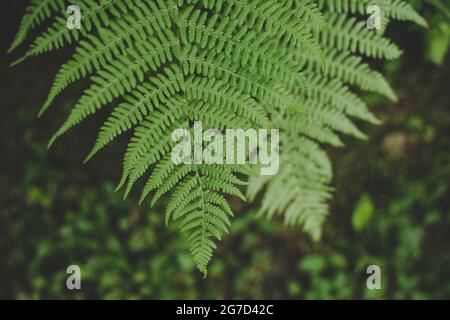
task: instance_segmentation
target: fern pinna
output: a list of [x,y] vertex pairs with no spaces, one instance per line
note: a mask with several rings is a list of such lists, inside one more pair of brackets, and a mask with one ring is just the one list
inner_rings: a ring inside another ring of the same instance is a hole
[[[69,85],[83,78],[89,78],[90,82],[66,120],[51,139],[49,146],[70,129],[102,108],[110,108],[110,115],[99,131],[97,139],[86,161],[124,132],[130,130],[134,132],[124,156],[123,173],[118,188],[124,187],[126,196],[140,177],[145,176],[146,181],[140,202],[152,193],[152,204],[166,193],[171,193],[166,210],[166,222],[176,221],[182,231],[189,232],[190,251],[199,270],[205,275],[217,240],[228,231],[233,213],[227,201],[229,195],[245,199],[241,185],[247,185],[247,195],[252,198],[265,189],[261,212],[270,216],[284,213],[286,223],[300,225],[316,239],[320,237],[321,226],[328,211],[327,202],[331,194],[330,183],[332,176],[331,164],[321,145],[341,146],[340,132],[364,139],[364,134],[352,123],[352,118],[378,123],[365,104],[350,88],[375,92],[395,100],[395,94],[381,74],[371,69],[362,57],[392,59],[400,56],[400,50],[382,35],[390,19],[409,20],[425,26],[424,20],[407,3],[397,0],[84,0],[31,0],[10,51],[17,49],[33,29],[45,24],[48,28],[36,37],[25,54],[13,63],[20,63],[28,58],[72,44],[75,48],[73,55],[60,69],[39,114],[43,114],[55,100]],[[282,130],[280,172],[274,176],[254,176],[252,168],[242,165],[175,164],[171,161],[172,133],[176,128],[185,128],[192,133],[194,121],[202,121],[204,128],[278,128]],[[383,30],[368,30],[365,23],[366,7],[371,4],[380,5],[383,15]],[[70,5],[78,5],[81,13],[81,29],[68,29],[66,8]]]

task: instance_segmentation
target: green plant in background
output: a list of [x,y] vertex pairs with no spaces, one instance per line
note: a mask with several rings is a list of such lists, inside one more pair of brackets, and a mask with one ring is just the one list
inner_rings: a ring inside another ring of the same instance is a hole
[[[84,92],[67,119],[51,140],[49,144],[89,116],[108,105],[114,105],[86,161],[125,131],[135,129],[124,158],[123,173],[119,188],[126,185],[125,196],[141,176],[151,171],[141,199],[154,192],[153,203],[167,193],[172,193],[166,211],[166,221],[177,220],[182,231],[189,231],[188,240],[196,266],[206,275],[207,265],[216,246],[213,239],[228,231],[232,212],[224,194],[245,198],[238,187],[246,183],[240,177],[251,175],[251,169],[241,166],[174,165],[169,157],[172,149],[171,132],[177,128],[191,129],[192,122],[201,120],[206,128],[278,128],[282,129],[281,170],[275,177],[252,177],[247,193],[252,200],[262,189],[266,188],[261,211],[269,216],[283,213],[287,224],[301,225],[315,240],[321,237],[321,226],[328,211],[327,201],[330,197],[331,164],[320,144],[344,145],[337,134],[342,133],[361,138],[366,137],[352,122],[352,118],[378,123],[365,104],[350,88],[379,93],[395,101],[395,94],[381,74],[371,69],[362,57],[392,59],[399,57],[401,50],[383,36],[383,32],[366,29],[366,6],[377,3],[384,13],[383,26],[387,26],[390,19],[410,20],[422,25],[427,24],[406,2],[395,0],[364,1],[258,0],[243,2],[239,0],[220,1],[168,0],[142,1],[138,0],[70,1],[82,9],[82,26],[81,30],[69,30],[66,25],[67,18],[60,15],[67,4],[61,0],[33,0],[23,19],[17,36],[10,50],[16,49],[25,39],[29,31],[49,19],[54,19],[50,27],[35,39],[25,56],[18,61],[76,43],[74,56],[61,67],[40,114],[72,83],[88,76],[92,83]],[[362,228],[368,212],[363,206],[359,214],[355,213],[355,223]]]
[[442,65],[449,48],[450,44],[450,7],[439,0],[427,0],[426,2],[430,3],[438,9],[440,13],[436,15],[430,23],[433,27],[428,41],[428,57],[431,61],[437,65]]

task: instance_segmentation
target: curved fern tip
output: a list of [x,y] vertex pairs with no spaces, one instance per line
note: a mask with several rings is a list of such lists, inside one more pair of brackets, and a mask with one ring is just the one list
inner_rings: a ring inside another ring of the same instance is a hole
[[123,186],[126,181],[126,179],[127,175],[125,174],[124,173],[121,179],[115,189],[115,192],[118,192]]
[[47,146],[47,150],[49,150],[53,145],[57,138],[58,137],[52,137],[48,143]]
[[154,197],[153,197],[151,202],[151,206],[154,207],[158,199]]
[[138,202],[138,205],[142,205],[144,201],[146,198],[146,197],[143,193],[143,196],[142,194]]
[[7,54],[11,54],[15,49],[14,45],[13,47],[14,44],[12,44],[10,48],[6,51]]
[[45,103],[41,108],[38,113],[37,117],[40,118],[41,118],[46,111],[48,109],[49,105],[48,103]]
[[61,135],[61,131],[59,129],[53,136],[50,140],[47,146],[47,149],[50,149],[51,147],[55,142]]
[[17,35],[11,44],[8,50],[7,49],[7,54],[9,54],[11,53],[19,47],[25,39],[25,38],[26,37]]
[[205,267],[201,266],[197,266],[198,270],[202,273],[203,279],[206,279],[208,274],[207,269]]
[[82,160],[84,161],[81,163],[86,164],[92,159],[92,156],[89,155],[85,157],[86,158]]
[[13,67],[21,63],[25,60],[26,60],[27,57],[25,56],[22,57],[16,60],[10,64],[10,67]]
[[166,213],[165,220],[165,226],[167,227],[169,224],[170,219],[170,215],[167,215]]
[[125,191],[123,198],[125,200],[127,198],[130,193],[132,189],[132,185],[133,184],[129,183],[128,184]]
[[421,16],[422,15],[417,14],[418,18],[417,16],[416,22],[418,25],[424,28],[429,29],[430,27],[430,26],[426,19]]
[[87,155],[83,161],[83,164],[85,164],[91,160],[96,153],[98,151],[94,148],[95,149],[92,149],[88,155]]

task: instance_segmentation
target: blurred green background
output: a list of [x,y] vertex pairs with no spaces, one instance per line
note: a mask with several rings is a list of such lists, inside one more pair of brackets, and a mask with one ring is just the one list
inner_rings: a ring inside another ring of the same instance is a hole
[[[429,30],[398,22],[390,25],[389,34],[405,51],[402,59],[379,65],[399,95],[399,103],[391,103],[370,94],[365,97],[384,124],[378,127],[359,124],[372,137],[367,143],[348,139],[346,148],[328,150],[334,162],[336,191],[322,241],[314,243],[299,230],[284,227],[280,221],[268,221],[256,216],[258,204],[232,203],[237,214],[230,233],[220,245],[211,264],[207,280],[195,270],[182,235],[164,225],[162,209],[137,205],[137,194],[123,202],[122,194],[113,192],[121,172],[121,160],[128,137],[111,146],[86,165],[81,164],[95,138],[95,133],[108,113],[102,114],[70,132],[50,150],[46,151],[46,143],[67,114],[83,86],[79,82],[55,102],[50,112],[38,120],[36,116],[59,66],[70,54],[70,50],[57,52],[27,61],[13,68],[7,66],[17,56],[6,56],[6,51],[17,29],[27,1],[9,1],[1,20],[1,82],[2,110],[0,120],[1,139],[0,176],[0,299],[73,299],[86,298],[97,299],[134,298],[157,299],[217,299],[221,298],[236,299],[450,299],[450,138],[450,69],[448,49],[450,34],[449,12],[435,8],[433,1],[413,1],[431,25]],[[80,265],[82,273],[82,291],[66,290],[66,267],[72,264]],[[366,289],[366,267],[377,263],[382,269],[382,290]]]

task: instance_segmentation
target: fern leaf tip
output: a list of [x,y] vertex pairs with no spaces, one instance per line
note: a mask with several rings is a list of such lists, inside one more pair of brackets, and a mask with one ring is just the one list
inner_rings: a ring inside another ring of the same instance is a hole
[[123,186],[126,180],[126,176],[125,173],[119,182],[115,189],[115,192],[118,192]]
[[125,200],[129,195],[132,189],[132,184],[130,183],[129,182],[124,193],[123,199]]
[[8,50],[6,52],[7,54],[11,54],[15,49],[15,46],[14,48],[13,43]]
[[38,113],[38,118],[41,118],[48,108],[50,104],[47,101],[40,109]]
[[10,65],[11,68],[14,67],[19,64],[25,60],[25,57],[21,57],[23,58],[20,58],[12,62]]
[[146,195],[142,194],[138,202],[138,205],[142,205],[146,198]]
[[52,137],[49,141],[47,145],[47,150],[49,150],[53,145],[57,138],[58,137],[53,136],[55,137]]
[[98,149],[94,147],[85,158],[83,161],[83,164],[85,164],[91,160],[95,155],[97,153]]

